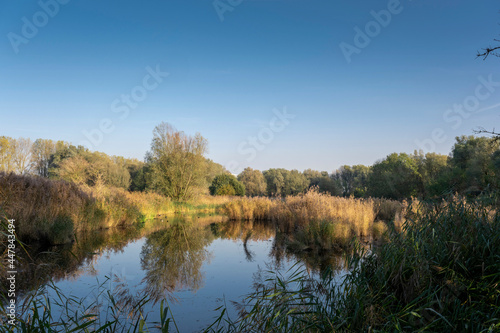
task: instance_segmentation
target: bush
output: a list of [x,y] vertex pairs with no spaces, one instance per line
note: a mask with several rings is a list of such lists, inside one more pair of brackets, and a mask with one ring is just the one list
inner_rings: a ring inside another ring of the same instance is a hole
[[222,174],[215,177],[209,189],[211,195],[228,195],[245,196],[245,189],[244,185],[240,182],[232,175]]

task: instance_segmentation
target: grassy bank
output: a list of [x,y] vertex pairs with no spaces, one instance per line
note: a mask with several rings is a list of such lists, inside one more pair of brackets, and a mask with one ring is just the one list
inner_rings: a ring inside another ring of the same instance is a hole
[[407,211],[407,219],[401,232],[391,232],[390,241],[364,255],[362,250],[348,259],[351,271],[339,287],[331,276],[325,276],[322,281],[311,279],[306,275],[293,272],[287,276],[276,275],[247,298],[247,306],[240,320],[219,321],[213,325],[223,331],[235,332],[248,331],[271,332],[316,331],[357,332],[431,331],[456,332],[500,332],[500,213],[491,207],[455,198],[438,206],[429,207],[422,204]]
[[199,203],[194,204],[186,203],[176,203],[165,197],[154,193],[138,192],[130,192],[118,188],[81,186],[61,180],[52,180],[39,177],[23,176],[12,174],[0,173],[0,207],[9,219],[15,219],[17,235],[22,241],[40,241],[52,244],[61,244],[70,241],[75,232],[123,226],[152,219],[160,215],[172,215],[176,213],[201,213],[208,214],[215,213],[219,205],[229,199],[223,198],[201,198]]

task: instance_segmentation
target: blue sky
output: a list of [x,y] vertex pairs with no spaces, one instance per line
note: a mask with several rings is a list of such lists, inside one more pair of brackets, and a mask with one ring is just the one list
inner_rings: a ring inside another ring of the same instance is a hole
[[[274,167],[302,170],[308,168],[331,171],[344,164],[370,164],[392,152],[412,152],[416,149],[448,153],[457,135],[471,135],[478,125],[491,129],[500,125],[500,60],[492,57],[484,61],[475,57],[477,49],[494,44],[500,33],[500,6],[498,1],[408,1],[245,0],[163,1],[122,1],[60,0],[25,1],[5,0],[0,3],[0,135],[64,140],[110,154],[142,159],[150,144],[154,127],[163,120],[190,134],[199,132],[209,140],[209,157],[236,172],[247,166],[263,170]],[[340,45],[347,45],[358,50],[346,58]],[[275,117],[285,111],[290,115],[284,122]],[[150,73],[155,71],[165,72],[156,80]],[[379,13],[382,24],[377,21],[372,12]],[[93,143],[84,132],[93,134]],[[129,104],[122,98],[131,95]]]

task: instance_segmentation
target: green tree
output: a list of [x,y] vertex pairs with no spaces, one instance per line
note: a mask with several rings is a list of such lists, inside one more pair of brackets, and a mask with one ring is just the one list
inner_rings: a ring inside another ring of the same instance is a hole
[[244,186],[246,190],[246,194],[249,196],[262,196],[266,195],[267,184],[264,176],[262,172],[258,170],[255,170],[249,167],[247,167],[238,175],[238,179]]
[[245,196],[245,187],[235,176],[227,174],[222,174],[215,177],[209,189],[211,195],[230,195]]
[[143,162],[136,159],[125,159],[125,165],[130,175],[130,182],[129,191],[144,191],[147,186],[147,180],[148,170],[147,165]]
[[165,292],[172,292],[180,288],[190,289],[194,292],[202,286],[204,277],[202,267],[204,262],[210,258],[210,253],[206,248],[213,240],[213,236],[209,229],[182,222],[178,222],[165,229],[155,232],[148,236],[142,248],[140,256],[141,260],[141,267],[145,273],[144,281],[146,281],[143,293],[150,296],[156,301],[163,299],[165,296]]
[[382,197],[392,199],[402,199],[418,195],[419,191],[422,187],[422,181],[421,176],[418,171],[418,167],[414,158],[404,153],[394,153],[389,155],[383,160],[374,164],[371,169],[371,172],[368,179],[368,192],[371,196],[378,197]]
[[191,136],[177,130],[169,124],[163,122],[154,129],[150,152],[147,155],[147,160],[151,167],[152,182],[152,186],[161,193],[176,200],[184,200],[192,198],[196,192],[196,188],[202,187],[205,183],[206,179],[206,162],[204,156],[207,151],[207,141],[198,132],[195,136]]
[[428,153],[424,155],[422,151],[418,152],[415,152],[413,157],[416,161],[419,174],[421,175],[423,187],[420,194],[424,197],[437,197],[444,195],[450,191],[451,187],[451,169],[448,162],[449,156],[435,153]]
[[356,165],[352,166],[344,165],[334,172],[332,177],[339,186],[341,190],[343,196],[348,197],[352,196],[359,197],[363,197],[366,195],[368,184],[368,179],[370,172],[370,167],[362,165]]
[[459,192],[476,193],[483,191],[489,188],[491,184],[496,183],[496,179],[499,175],[494,163],[493,159],[499,148],[500,142],[494,138],[467,136],[461,136],[456,138],[456,142],[452,150],[450,162],[453,169],[453,176],[454,190]]
[[56,153],[56,144],[54,141],[46,139],[38,139],[33,143],[32,150],[32,158],[34,166],[34,173],[42,177],[49,177],[49,166],[52,155]]
[[267,195],[269,196],[284,195],[285,181],[285,176],[288,170],[282,169],[270,169],[263,172],[266,182]]
[[296,195],[304,192],[308,188],[309,182],[305,175],[297,170],[293,170],[284,172],[284,188],[283,195]]
[[320,192],[324,193],[328,193],[332,195],[341,195],[341,191],[336,183],[332,177],[325,171],[319,171],[310,169],[306,169],[303,173],[307,179],[309,183],[308,187],[310,188],[314,187],[318,188]]
[[206,159],[205,163],[206,167],[205,176],[205,183],[203,187],[204,189],[208,189],[211,184],[216,176],[222,174],[230,174],[230,172],[222,165],[218,163],[217,163],[210,159]]

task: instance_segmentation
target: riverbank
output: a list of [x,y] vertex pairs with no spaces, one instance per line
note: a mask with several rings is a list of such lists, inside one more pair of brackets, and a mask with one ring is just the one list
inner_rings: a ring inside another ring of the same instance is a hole
[[281,232],[298,231],[302,234],[312,235],[317,233],[322,246],[346,239],[353,235],[367,236],[377,229],[381,233],[386,227],[377,220],[401,222],[401,215],[405,205],[393,200],[342,198],[319,193],[313,189],[302,195],[282,198],[250,197],[241,198],[225,196],[200,196],[190,202],[175,202],[168,198],[155,193],[141,192],[130,192],[119,188],[79,185],[61,180],[54,180],[37,177],[0,173],[0,207],[9,219],[14,219],[18,238],[23,241],[44,242],[50,244],[63,244],[71,241],[75,232],[127,226],[136,223],[143,223],[156,217],[172,215],[177,213],[206,215],[215,214],[223,214],[234,220],[257,220],[274,222]]
[[119,188],[103,187],[91,187],[84,185],[79,185],[61,180],[53,180],[40,177],[24,176],[13,174],[0,173],[0,208],[9,219],[14,219],[17,236],[21,241],[30,242],[34,241],[52,244],[63,244],[71,241],[75,232],[120,227],[148,221],[159,216],[173,215],[177,213],[194,214],[214,214],[220,206],[231,198],[223,198],[201,197],[195,202],[174,202],[168,198],[155,193],[139,192],[130,192]]

